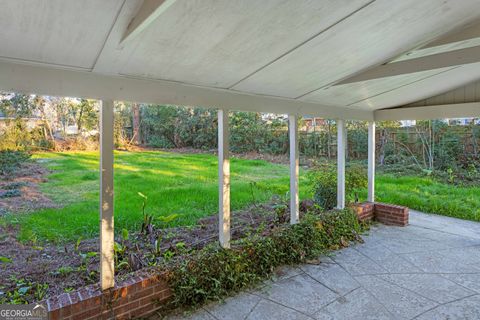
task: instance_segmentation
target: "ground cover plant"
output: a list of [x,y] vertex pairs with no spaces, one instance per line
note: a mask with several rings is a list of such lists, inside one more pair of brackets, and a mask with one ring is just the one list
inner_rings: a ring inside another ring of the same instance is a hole
[[[277,209],[287,204],[284,198],[276,198],[272,203],[255,205],[232,214],[232,251],[218,248],[218,217],[213,215],[200,219],[195,226],[175,227],[166,228],[161,222],[150,222],[133,232],[123,229],[115,238],[115,271],[117,284],[134,275],[145,275],[167,272],[176,293],[174,307],[181,303],[198,303],[219,297],[225,292],[242,288],[270,275],[277,266],[302,262],[328,250],[334,250],[346,246],[353,240],[360,240],[359,235],[364,226],[358,223],[355,214],[349,211],[331,212],[321,212],[304,201],[301,207],[301,222],[295,226],[289,226],[289,211]],[[7,228],[0,239],[0,279],[0,303],[30,303],[75,290],[83,286],[99,283],[99,244],[97,239],[82,239],[66,244],[22,245],[15,239],[15,235]],[[139,196],[145,205],[145,213],[148,217],[148,198]],[[219,286],[208,286],[211,281],[222,284]],[[205,262],[220,261],[220,265]],[[198,268],[189,270],[194,264]],[[207,259],[201,263],[198,259]],[[239,273],[232,274],[235,269]]]
[[30,157],[29,153],[23,151],[9,150],[0,150],[0,175],[7,177],[11,175],[15,170],[19,169],[21,165],[28,161]]
[[[115,228],[118,232],[124,228],[130,231],[138,229],[144,220],[140,209],[143,200],[137,194],[141,192],[149,197],[149,210],[154,219],[175,214],[179,217],[167,226],[180,225],[192,225],[200,218],[217,212],[218,194],[217,156],[206,154],[178,154],[158,151],[126,152],[116,151],[115,156]],[[99,193],[98,152],[66,152],[62,153],[39,153],[34,155],[35,159],[52,172],[47,176],[48,181],[39,185],[41,191],[61,207],[37,210],[23,214],[11,214],[1,219],[0,223],[12,225],[18,229],[18,237],[23,241],[49,241],[62,242],[75,241],[80,236],[85,239],[94,238],[98,233],[98,201]],[[232,210],[238,210],[254,203],[261,203],[270,199],[275,194],[284,196],[288,191],[289,183],[288,166],[258,160],[231,159],[231,200]]]
[[291,265],[305,262],[331,250],[336,250],[349,245],[351,241],[361,241],[360,234],[365,230],[367,226],[358,222],[357,216],[351,210],[325,212],[318,210],[313,210],[304,215],[297,225],[282,224],[274,226],[266,233],[261,231],[233,242],[231,250],[222,249],[216,243],[206,247],[187,258],[180,260],[168,268],[167,278],[172,289],[174,296],[172,303],[174,307],[185,306],[194,306],[210,300],[220,300],[231,294],[254,284],[261,280],[271,276],[276,268],[283,265]]

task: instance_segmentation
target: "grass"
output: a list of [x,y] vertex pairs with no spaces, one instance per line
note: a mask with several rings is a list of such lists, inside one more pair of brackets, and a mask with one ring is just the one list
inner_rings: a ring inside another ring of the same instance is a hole
[[[156,216],[165,216],[176,213],[181,216],[172,224],[177,225],[192,225],[200,218],[218,212],[218,173],[216,156],[203,154],[179,154],[155,151],[141,152],[125,152],[115,151],[115,174],[115,231],[124,229],[139,230],[143,217],[141,211],[142,200],[138,191],[148,196],[147,212]],[[41,191],[63,207],[7,216],[2,223],[16,224],[19,228],[18,238],[23,241],[50,241],[59,243],[98,235],[99,225],[99,163],[98,152],[67,152],[63,153],[40,153],[33,156],[54,172],[48,176],[48,182],[40,184]],[[244,208],[255,202],[263,202],[269,200],[275,194],[283,196],[289,191],[289,167],[258,160],[231,159],[231,204],[232,210]],[[301,190],[301,197],[307,188],[304,186]]]
[[[115,153],[115,226],[116,232],[125,228],[138,231],[142,222],[141,201],[138,191],[148,196],[147,212],[157,217],[175,213],[181,215],[171,225],[194,225],[199,218],[216,213],[218,204],[217,160],[215,156],[203,154],[179,154],[155,151],[141,152],[116,152]],[[0,219],[0,224],[13,224],[19,227],[18,238],[23,241],[50,241],[58,243],[97,236],[99,228],[98,200],[99,192],[98,152],[72,152],[70,153],[40,153],[33,156],[52,170],[47,182],[40,185],[41,190],[62,207],[21,214],[10,215]],[[376,197],[377,201],[408,206],[413,209],[480,222],[480,187],[463,187],[447,185],[428,177],[406,176],[402,177],[379,173],[376,178]],[[289,167],[258,160],[231,159],[231,201],[232,211],[244,208],[255,202],[266,202],[274,195],[286,196],[289,186]],[[300,195],[302,199],[308,196],[309,187],[308,182],[301,171]],[[359,195],[361,200],[366,198],[366,190]]]
[[[480,221],[480,187],[465,187],[449,185],[440,182],[428,177],[406,176],[397,176],[386,174],[379,174],[376,178],[376,199],[377,201],[407,206],[409,208],[429,213],[433,213],[467,220]],[[361,196],[366,197],[366,190]]]

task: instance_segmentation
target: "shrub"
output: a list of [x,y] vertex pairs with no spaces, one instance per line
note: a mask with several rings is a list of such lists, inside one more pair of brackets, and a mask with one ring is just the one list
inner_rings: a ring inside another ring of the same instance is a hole
[[0,199],[2,198],[6,198],[17,197],[21,196],[21,191],[17,189],[12,189],[14,190],[8,190],[1,192],[0,190]]
[[5,176],[11,174],[30,158],[31,155],[28,153],[23,151],[1,150],[0,153],[0,174]]
[[360,224],[355,214],[348,210],[343,211],[326,212],[318,214],[307,213],[297,225],[281,225],[272,230],[267,236],[256,235],[233,242],[232,249],[223,249],[216,244],[205,247],[185,260],[178,261],[169,267],[167,278],[174,294],[171,307],[200,304],[210,300],[219,300],[230,294],[253,284],[271,275],[276,268],[282,265],[289,265],[303,262],[308,259],[315,258],[329,250],[348,246],[350,241],[360,240],[359,234],[363,231],[365,226]]
[[[325,163],[310,172],[310,179],[313,180],[313,188],[314,200],[319,206],[325,210],[330,210],[335,207],[337,198],[337,170],[336,166],[328,163]],[[367,184],[367,173],[364,167],[358,164],[353,164],[346,167],[345,186],[347,196],[347,200],[352,200],[360,189],[366,188]]]

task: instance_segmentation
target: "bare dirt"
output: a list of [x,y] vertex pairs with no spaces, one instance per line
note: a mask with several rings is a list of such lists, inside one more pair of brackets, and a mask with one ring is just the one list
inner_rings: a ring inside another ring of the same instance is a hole
[[19,196],[3,197],[0,198],[0,216],[9,212],[11,213],[31,211],[46,208],[53,208],[58,206],[41,192],[38,187],[38,184],[46,181],[49,172],[46,168],[39,164],[34,162],[28,162],[21,165],[21,166],[12,176],[0,176],[0,195],[13,190],[19,190]]
[[[77,243],[72,243],[61,245],[48,244],[44,245],[24,244],[17,241],[15,236],[16,230],[12,227],[0,227],[0,255],[12,260],[8,262],[0,262],[0,301],[8,292],[12,293],[18,290],[18,282],[24,282],[33,289],[21,297],[26,302],[32,302],[98,282],[99,259],[98,255],[99,247],[98,238],[83,240]],[[127,240],[119,236],[114,240],[125,249],[125,253],[118,255],[116,280],[120,282],[135,274],[151,272],[170,259],[182,258],[190,253],[216,241],[218,237],[218,216],[214,215],[199,220],[196,226],[188,227],[164,228],[152,226],[149,234],[138,232],[130,233]],[[232,213],[232,239],[242,238],[255,230],[262,230],[265,235],[277,225],[288,222],[288,207],[283,205],[281,210],[275,210],[279,203],[275,201],[269,204],[253,206],[246,210]],[[46,294],[40,297],[34,295],[38,285],[47,285]],[[124,260],[123,266],[118,268],[118,264]],[[159,241],[160,245],[157,249],[155,241]]]

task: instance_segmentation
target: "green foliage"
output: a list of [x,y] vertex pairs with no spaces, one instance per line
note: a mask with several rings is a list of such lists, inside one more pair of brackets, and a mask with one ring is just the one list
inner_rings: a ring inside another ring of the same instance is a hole
[[194,306],[210,300],[220,300],[234,292],[238,291],[272,275],[273,271],[279,266],[296,264],[303,262],[307,259],[315,258],[322,254],[348,245],[350,241],[360,240],[359,234],[364,230],[364,226],[359,223],[354,213],[347,211],[326,212],[319,214],[310,213],[305,215],[301,222],[295,225],[282,225],[277,227],[267,236],[254,235],[232,243],[232,249],[222,249],[217,244],[208,246],[189,257],[170,266],[167,278],[174,293],[173,306]]
[[0,175],[6,175],[4,176],[10,175],[21,166],[21,165],[29,160],[31,156],[29,153],[22,151],[4,150],[0,150]]
[[26,304],[30,301],[39,301],[45,298],[48,291],[49,285],[45,283],[34,283],[29,280],[25,278],[17,278],[13,277],[9,280],[14,281],[16,285],[15,289],[5,292],[1,291],[3,288],[0,284],[0,304]]
[[12,259],[4,256],[0,256],[0,262],[3,263],[11,263],[12,261]]
[[216,123],[217,114],[216,110],[212,109],[169,106],[144,105],[142,108],[142,134],[148,145],[155,147],[169,148],[170,147],[191,147],[201,149],[208,149],[213,148],[216,144],[216,126],[211,124]]
[[51,147],[49,143],[45,138],[41,126],[33,129],[29,129],[25,119],[19,118],[5,121],[5,127],[2,131],[0,128],[0,150],[11,150],[28,151],[34,149]]
[[53,275],[61,277],[64,277],[72,273],[75,270],[72,267],[68,266],[64,267],[59,267],[56,271],[52,272]]
[[3,189],[8,190],[14,190],[19,189],[27,185],[27,182],[21,181],[15,181],[17,182],[12,182],[2,187]]
[[21,191],[17,189],[13,189],[15,190],[9,190],[0,193],[0,199],[3,198],[8,198],[17,197],[21,196]]
[[[335,165],[330,163],[323,163],[309,173],[309,178],[312,180],[314,200],[320,207],[326,210],[330,210],[335,207],[337,199],[337,169]],[[356,195],[359,191],[367,186],[367,173],[364,167],[359,164],[351,164],[346,167],[345,180],[345,188],[347,196],[347,200],[353,201],[351,200],[358,198]]]
[[33,96],[26,95],[22,94],[0,94],[0,109],[7,117],[14,118],[31,117],[35,109],[35,106]]

